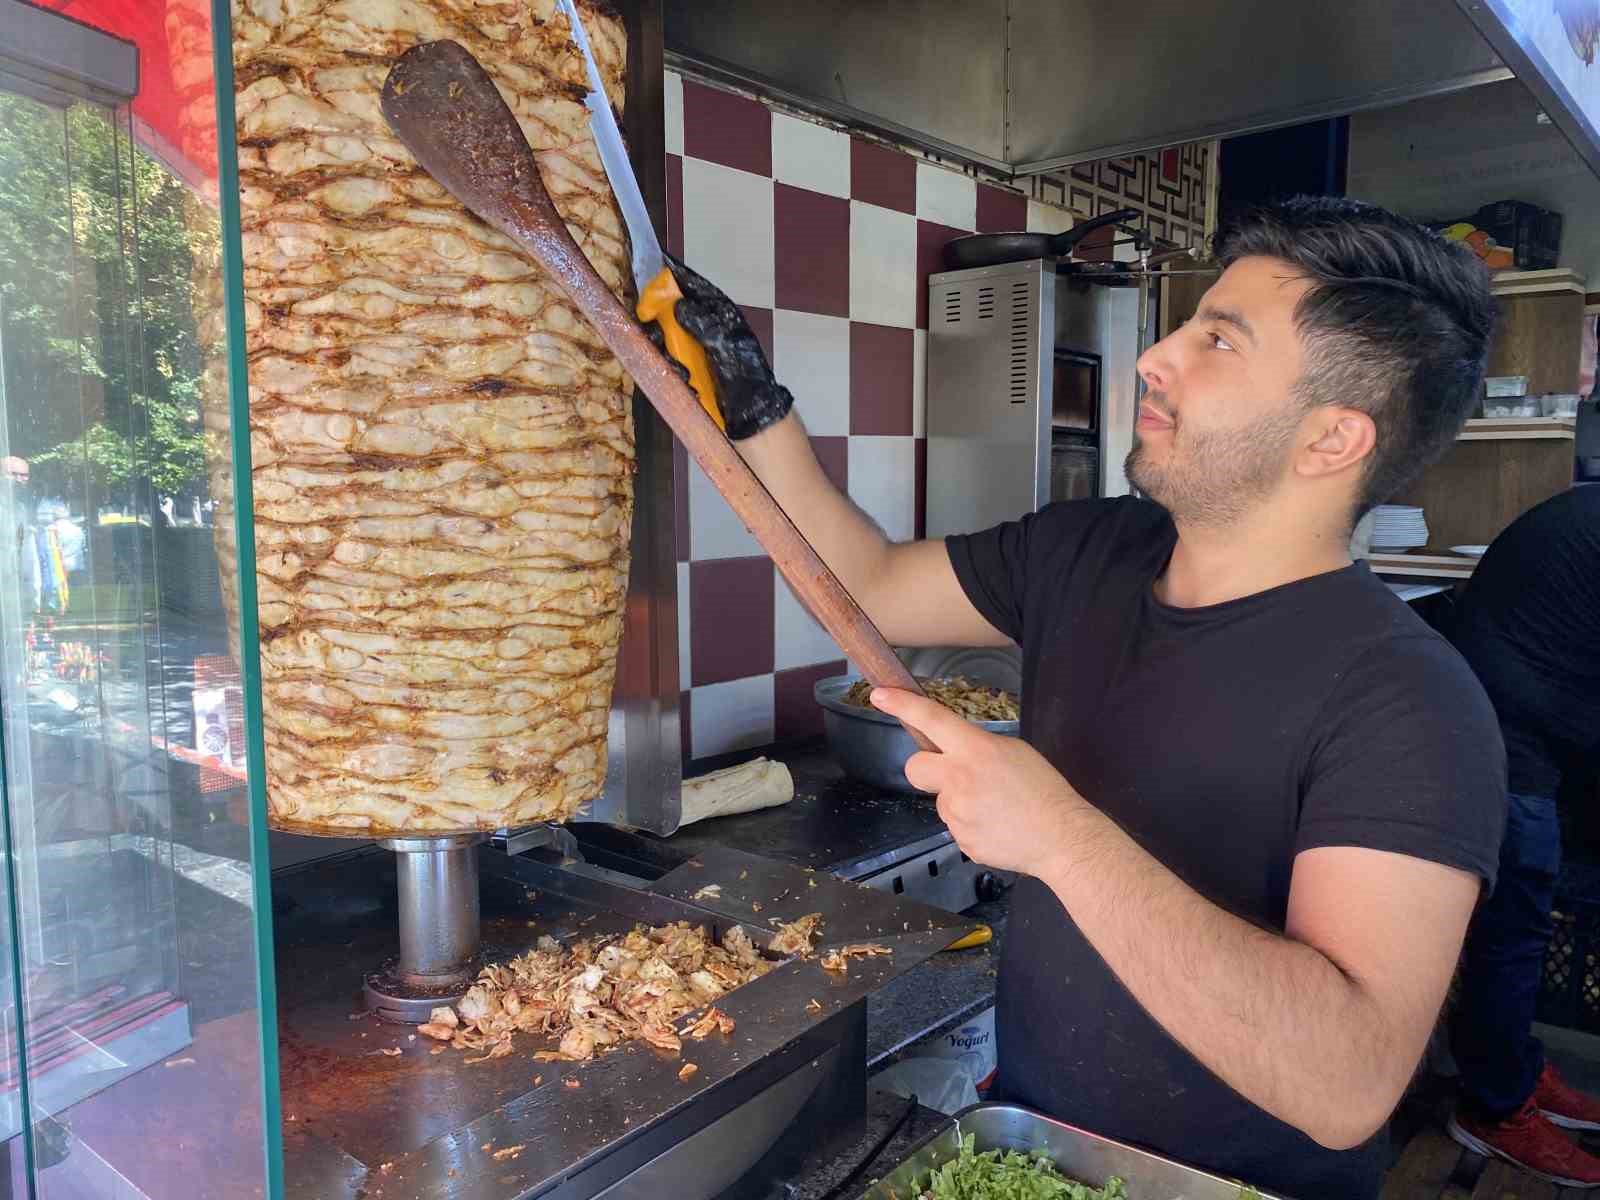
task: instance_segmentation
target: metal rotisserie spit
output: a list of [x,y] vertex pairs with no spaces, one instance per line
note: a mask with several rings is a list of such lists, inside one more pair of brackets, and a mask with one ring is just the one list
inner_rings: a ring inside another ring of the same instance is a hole
[[367,1007],[381,1017],[414,1025],[426,1021],[435,1006],[459,1002],[478,973],[480,936],[479,874],[476,847],[487,839],[487,834],[458,834],[441,836],[385,839],[378,844],[395,853],[399,953],[365,977],[364,994]]

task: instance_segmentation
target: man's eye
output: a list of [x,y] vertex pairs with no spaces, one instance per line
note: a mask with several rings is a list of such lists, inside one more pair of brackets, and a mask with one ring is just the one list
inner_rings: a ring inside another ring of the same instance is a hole
[[1207,336],[1211,341],[1213,348],[1223,350],[1231,351],[1235,348],[1227,340],[1220,335],[1214,332],[1208,332]]

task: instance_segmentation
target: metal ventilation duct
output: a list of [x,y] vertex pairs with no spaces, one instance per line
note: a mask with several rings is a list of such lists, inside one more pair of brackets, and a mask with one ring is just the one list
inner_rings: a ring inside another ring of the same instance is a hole
[[1453,0],[1216,0],[1149,0],[1137,5],[1099,0],[814,0],[802,5],[749,0],[666,0],[666,42],[670,59],[852,123],[902,136],[960,158],[1025,174],[1077,162],[1383,106],[1509,77],[1509,71]]

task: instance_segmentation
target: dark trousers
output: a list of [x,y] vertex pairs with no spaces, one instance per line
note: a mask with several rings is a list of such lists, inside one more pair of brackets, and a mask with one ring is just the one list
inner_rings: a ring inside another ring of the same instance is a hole
[[1543,1047],[1531,1032],[1552,926],[1550,915],[1561,858],[1561,839],[1555,799],[1511,793],[1495,891],[1478,909],[1467,937],[1461,966],[1459,995],[1449,1023],[1451,1051],[1460,1070],[1463,1099],[1482,1117],[1497,1118],[1513,1114],[1531,1096],[1544,1063]]

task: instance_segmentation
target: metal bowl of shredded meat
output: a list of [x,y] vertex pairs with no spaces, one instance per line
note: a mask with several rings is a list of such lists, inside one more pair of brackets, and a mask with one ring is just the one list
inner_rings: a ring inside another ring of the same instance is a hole
[[[904,766],[917,747],[898,720],[870,706],[870,685],[855,675],[826,678],[814,684],[814,697],[823,710],[824,726],[830,752],[848,776],[890,790],[912,793],[919,791],[906,780]],[[955,676],[935,679],[917,678],[928,695],[987,731],[1013,737],[1020,735],[1020,712],[1017,697],[1010,692]]]

